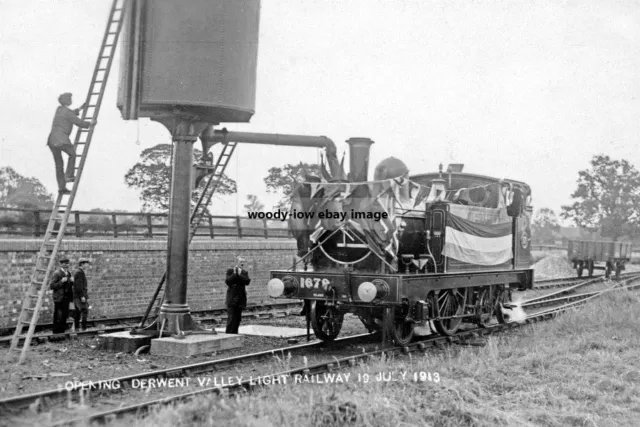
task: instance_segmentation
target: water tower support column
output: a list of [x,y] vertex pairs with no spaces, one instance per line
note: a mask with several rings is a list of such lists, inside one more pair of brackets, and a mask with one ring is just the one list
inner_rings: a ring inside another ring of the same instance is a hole
[[192,188],[191,179],[193,159],[193,144],[208,123],[202,122],[194,122],[193,119],[176,117],[170,120],[170,127],[168,122],[162,121],[172,134],[174,149],[172,160],[172,169],[167,249],[167,277],[164,303],[161,307],[157,322],[158,329],[164,327],[165,332],[174,335],[183,335],[184,332],[202,330],[192,319],[187,300],[189,242],[191,198]]

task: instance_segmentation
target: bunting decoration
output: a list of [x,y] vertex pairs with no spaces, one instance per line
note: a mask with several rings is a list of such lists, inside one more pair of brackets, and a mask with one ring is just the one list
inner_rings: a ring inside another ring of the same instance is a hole
[[[310,189],[310,211],[317,213],[324,212],[341,212],[344,218],[327,218],[310,220],[308,224],[311,241],[317,243],[323,233],[341,228],[346,232],[350,232],[366,243],[379,257],[385,253],[395,259],[399,245],[397,234],[396,220],[397,216],[413,209],[420,203],[416,198],[429,193],[429,189],[402,176],[396,178],[379,181],[353,182],[304,182]],[[328,174],[322,163],[321,170],[324,180]]]

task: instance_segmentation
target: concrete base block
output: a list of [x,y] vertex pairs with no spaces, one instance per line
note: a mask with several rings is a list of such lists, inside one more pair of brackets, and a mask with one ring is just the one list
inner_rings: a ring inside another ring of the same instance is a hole
[[220,333],[216,335],[201,334],[187,335],[182,339],[170,338],[159,338],[151,340],[151,354],[167,356],[180,356],[184,357],[204,354],[242,347],[243,343],[243,337],[239,335]]
[[126,331],[112,333],[99,335],[98,338],[99,344],[99,348],[103,350],[132,353],[136,351],[140,347],[146,345],[151,345],[151,337],[142,335],[133,335]]
[[[276,326],[262,325],[241,325],[238,330],[239,334],[244,335],[265,336],[283,338],[297,337],[306,335],[306,328],[274,327]],[[220,332],[224,332],[226,328],[216,328],[216,331]],[[311,335],[313,335],[313,330],[310,331]]]

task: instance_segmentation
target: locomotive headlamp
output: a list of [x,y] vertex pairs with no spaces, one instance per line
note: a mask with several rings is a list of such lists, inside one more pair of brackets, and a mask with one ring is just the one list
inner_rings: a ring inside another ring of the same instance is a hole
[[298,286],[298,282],[294,277],[290,276],[286,276],[281,279],[277,278],[273,278],[268,282],[267,286],[269,295],[274,298],[282,296],[288,296],[292,294],[297,290]]
[[284,292],[284,285],[283,281],[278,278],[274,278],[270,280],[269,279],[267,286],[269,295],[274,298],[281,296]]
[[386,297],[389,292],[389,288],[387,283],[379,279],[377,279],[372,282],[364,282],[359,285],[357,290],[358,296],[362,301],[366,302],[370,302],[376,299],[382,299]]

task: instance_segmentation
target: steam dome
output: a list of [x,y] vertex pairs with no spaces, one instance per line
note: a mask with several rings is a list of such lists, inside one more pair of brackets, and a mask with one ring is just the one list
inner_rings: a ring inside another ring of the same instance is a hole
[[408,173],[409,169],[402,161],[394,157],[389,157],[378,164],[375,169],[374,174],[374,180],[384,180],[398,177]]

